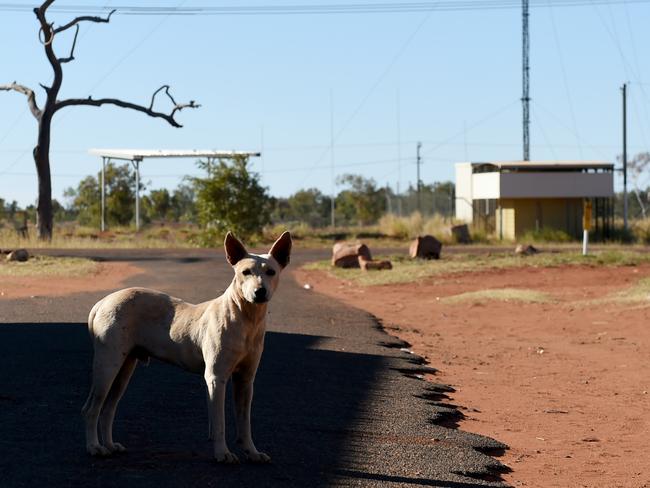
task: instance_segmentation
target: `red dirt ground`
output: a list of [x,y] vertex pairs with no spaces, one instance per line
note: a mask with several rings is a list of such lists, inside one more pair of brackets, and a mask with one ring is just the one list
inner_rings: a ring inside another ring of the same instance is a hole
[[88,291],[111,290],[119,287],[126,278],[141,272],[139,268],[128,263],[116,262],[109,263],[99,263],[96,272],[90,275],[78,277],[40,277],[36,276],[20,277],[4,276],[0,278],[0,300],[4,299],[21,298],[33,296],[61,296],[69,294]]
[[[536,487],[650,487],[650,456],[648,452],[650,429],[650,304],[589,303],[635,285],[639,278],[650,276],[650,265],[635,267],[605,267],[523,268],[436,277],[417,283],[363,288],[338,280],[323,272],[300,270],[294,274],[298,282],[311,284],[314,290],[368,311],[383,320],[389,332],[411,343],[414,351],[428,359],[439,371],[435,379],[454,386],[453,402],[466,407],[462,429],[495,437],[512,447],[501,459],[514,470],[504,478],[513,486]],[[471,291],[506,287],[538,290],[553,295],[555,301],[539,304],[496,302],[449,304],[439,298]]]

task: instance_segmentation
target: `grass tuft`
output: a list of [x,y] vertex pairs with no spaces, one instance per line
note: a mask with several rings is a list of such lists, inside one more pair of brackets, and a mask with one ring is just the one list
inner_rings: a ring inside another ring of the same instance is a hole
[[306,264],[304,269],[323,270],[340,279],[351,281],[364,286],[396,284],[413,282],[433,277],[457,273],[478,272],[497,269],[524,267],[592,266],[630,266],[650,262],[650,254],[630,251],[604,251],[587,256],[572,252],[546,252],[531,256],[516,256],[511,253],[479,254],[462,253],[448,254],[441,260],[433,261],[412,260],[403,255],[397,256],[377,257],[377,259],[390,259],[393,264],[393,270],[369,273],[356,269],[344,269],[332,267],[329,261],[322,261]]
[[443,301],[450,304],[459,304],[468,302],[477,303],[485,303],[489,301],[517,302],[526,303],[543,303],[551,301],[551,297],[548,294],[534,290],[526,289],[504,288],[502,289],[489,289],[463,293],[443,298]]
[[26,262],[9,262],[4,260],[0,254],[0,276],[9,277],[78,277],[91,275],[98,271],[99,264],[89,259],[66,257],[34,256]]

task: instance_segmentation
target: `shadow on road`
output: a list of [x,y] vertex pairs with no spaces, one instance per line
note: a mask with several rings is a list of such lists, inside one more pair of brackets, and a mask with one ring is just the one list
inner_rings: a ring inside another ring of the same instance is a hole
[[[207,416],[202,378],[171,366],[153,361],[149,367],[139,366],[119,407],[115,427],[115,438],[127,446],[130,452],[108,459],[97,459],[86,456],[80,410],[88,391],[90,380],[91,349],[85,323],[47,324],[6,324],[0,326],[0,477],[4,487],[27,486],[152,486],[326,486],[347,467],[346,456],[352,455],[345,434],[356,422],[367,391],[384,367],[384,357],[323,350],[311,348],[323,338],[316,336],[268,332],[266,350],[257,378],[253,415],[253,427],[258,447],[273,456],[273,465],[219,466],[211,461],[211,444],[207,441]],[[230,421],[228,437],[233,448],[234,427]],[[354,476],[363,478],[372,475],[361,473]]]

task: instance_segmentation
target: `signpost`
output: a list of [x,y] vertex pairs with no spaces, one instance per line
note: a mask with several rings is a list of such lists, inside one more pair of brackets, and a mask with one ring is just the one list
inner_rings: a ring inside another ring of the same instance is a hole
[[589,230],[591,230],[592,222],[592,201],[588,199],[585,199],[583,205],[583,244],[582,253],[585,257],[588,253]]

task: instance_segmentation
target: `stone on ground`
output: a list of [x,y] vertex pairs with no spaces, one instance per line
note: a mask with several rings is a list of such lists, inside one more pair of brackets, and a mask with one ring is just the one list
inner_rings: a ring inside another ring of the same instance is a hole
[[425,235],[423,236],[417,236],[412,242],[410,246],[409,253],[411,258],[432,259],[439,259],[440,257],[442,247],[442,243],[434,237],[430,235]]
[[471,239],[469,231],[467,224],[462,224],[460,225],[452,226],[450,230],[455,242],[462,244],[467,244],[471,243]]
[[332,265],[337,267],[346,268],[356,268],[360,267],[359,260],[360,255],[366,259],[371,262],[372,258],[371,253],[368,247],[362,243],[356,243],[338,242],[334,244],[332,251]]
[[25,249],[17,249],[13,251],[12,251],[7,255],[6,260],[9,261],[13,261],[24,262],[28,260],[30,256],[29,255],[28,251]]
[[365,271],[374,270],[388,270],[392,269],[392,263],[386,260],[378,261],[369,260],[364,257],[360,255],[358,258],[358,263],[360,268]]
[[515,254],[517,255],[521,255],[526,256],[533,255],[539,253],[539,250],[533,246],[529,244],[525,245],[521,244],[516,245]]

